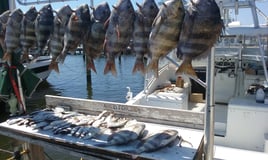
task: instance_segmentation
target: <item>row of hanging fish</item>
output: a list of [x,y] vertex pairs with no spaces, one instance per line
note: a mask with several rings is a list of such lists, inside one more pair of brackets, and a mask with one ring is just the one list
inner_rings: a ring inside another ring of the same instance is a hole
[[178,134],[178,131],[170,129],[154,131],[154,132],[147,130],[145,124],[134,119],[125,118],[123,117],[115,116],[113,112],[108,111],[104,111],[96,116],[91,115],[87,115],[75,112],[68,112],[58,106],[54,109],[46,109],[39,111],[33,112],[28,115],[24,116],[11,118],[6,121],[8,125],[14,125],[21,126],[30,127],[34,130],[37,130],[51,132],[55,135],[64,135],[69,137],[78,138],[82,140],[95,140],[93,145],[99,147],[115,146],[120,145],[127,145],[131,142],[139,141],[134,149],[128,150],[122,150],[125,152],[139,154],[145,152],[149,152],[154,151],[172,144],[176,140],[181,140]]
[[[87,4],[82,5],[73,11],[69,6],[63,6],[53,17],[53,11],[51,5],[45,5],[38,13],[33,6],[24,15],[21,10],[7,11],[11,14],[3,13],[0,18],[4,20],[5,15],[9,15],[6,25],[5,40],[5,54],[4,59],[9,60],[12,52],[21,44],[24,54],[27,55],[27,51],[32,43],[35,35],[36,37],[38,53],[42,52],[48,42],[49,51],[53,58],[51,68],[58,71],[57,62],[63,63],[67,53],[75,51],[78,45],[82,44],[86,55],[88,59],[88,69],[96,70],[93,60],[103,52],[106,54],[107,62],[104,70],[104,74],[111,72],[111,73],[116,76],[115,57],[125,51],[130,45],[133,52],[136,56],[136,61],[133,68],[133,73],[140,71],[144,74],[146,70],[153,71],[158,77],[158,63],[159,59],[164,57],[172,50],[177,48],[177,57],[183,60],[182,64],[176,72],[178,74],[183,73],[196,75],[191,64],[192,59],[194,59],[207,56],[211,48],[218,38],[223,28],[223,24],[218,6],[214,0],[205,0],[191,1],[186,5],[180,0],[170,0],[164,1],[159,9],[154,0],[145,0],[141,5],[137,3],[138,9],[135,11],[130,0],[119,0],[117,4],[110,10],[108,3],[103,3],[92,9],[92,15]],[[144,64],[143,59],[146,54],[150,59],[147,68]]]

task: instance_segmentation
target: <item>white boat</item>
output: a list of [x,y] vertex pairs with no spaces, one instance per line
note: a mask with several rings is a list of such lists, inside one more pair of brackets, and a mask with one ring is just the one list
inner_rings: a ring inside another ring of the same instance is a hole
[[[206,59],[193,62],[194,67],[200,79],[193,79],[185,75],[176,76],[175,72],[180,63],[174,56],[175,50],[162,60],[159,69],[159,77],[156,78],[148,73],[145,77],[145,81],[144,90],[134,97],[130,97],[126,104],[133,105],[143,105],[181,110],[187,110],[197,112],[205,113],[206,125],[204,126],[205,134],[205,154],[205,159],[268,159],[268,93],[266,92],[268,79],[267,74],[268,36],[268,23],[263,25],[259,24],[257,13],[262,13],[256,6],[254,0],[242,1],[228,0],[230,1],[217,1],[225,22],[225,32],[220,41],[212,49],[210,59],[211,63]],[[243,26],[237,21],[230,21],[230,10],[239,13],[240,8],[251,10],[254,25],[250,26]],[[260,85],[265,89],[256,91]],[[202,82],[207,79],[206,83]],[[185,80],[182,83],[181,79]]]
[[50,71],[49,66],[51,62],[51,56],[40,56],[32,62],[26,63],[24,63],[24,66],[28,68],[29,69],[30,69],[40,78],[44,80],[47,79],[51,72],[51,69]]

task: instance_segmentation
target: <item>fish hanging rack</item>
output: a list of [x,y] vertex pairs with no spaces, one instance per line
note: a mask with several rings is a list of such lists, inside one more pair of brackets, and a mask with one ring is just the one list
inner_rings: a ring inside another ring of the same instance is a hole
[[39,4],[50,3],[59,2],[74,1],[78,1],[76,0],[17,0],[18,4],[23,5],[34,5]]

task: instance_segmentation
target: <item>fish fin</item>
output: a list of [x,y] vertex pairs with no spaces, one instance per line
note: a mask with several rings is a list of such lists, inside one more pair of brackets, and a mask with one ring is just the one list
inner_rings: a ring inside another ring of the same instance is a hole
[[158,78],[158,59],[152,59],[150,63],[148,64],[147,68],[147,72],[152,71],[153,71],[156,78]]
[[58,64],[56,61],[52,61],[50,65],[49,66],[49,70],[53,70],[58,73],[59,73],[59,69]]
[[176,72],[176,75],[182,74],[186,74],[191,75],[195,77],[197,77],[197,75],[193,68],[191,63],[182,62],[182,63],[179,67]]
[[2,58],[2,60],[8,62],[10,65],[11,63],[11,61],[12,55],[6,52]]
[[95,65],[93,59],[89,58],[87,60],[87,70],[91,70],[90,69],[94,71],[96,73],[97,73],[96,70]]
[[133,68],[132,72],[133,74],[137,72],[137,71],[141,71],[142,74],[145,75],[145,67],[143,62],[139,60],[136,60],[136,61]]
[[115,64],[114,60],[110,60],[112,59],[108,60],[107,59],[106,65],[104,70],[104,74],[106,74],[110,72],[111,72],[113,76],[116,76],[117,74],[115,66]]

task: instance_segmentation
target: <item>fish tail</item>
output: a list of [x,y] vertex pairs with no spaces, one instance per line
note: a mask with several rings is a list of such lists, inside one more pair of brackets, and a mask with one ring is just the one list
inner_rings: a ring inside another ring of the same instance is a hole
[[137,72],[137,71],[141,71],[141,72],[144,76],[145,72],[145,67],[143,62],[141,61],[136,60],[135,64],[132,71],[133,74]]
[[117,74],[114,60],[110,60],[112,59],[108,60],[107,59],[106,65],[104,70],[104,74],[106,74],[110,72],[112,73],[112,75],[116,76]]
[[158,59],[152,59],[147,68],[147,72],[152,71],[154,72],[155,77],[158,77]]
[[183,73],[186,74],[196,77],[197,77],[197,75],[194,69],[193,68],[192,64],[190,63],[182,62],[182,63],[179,67],[176,72],[176,75],[183,74]]
[[56,61],[52,61],[50,65],[49,66],[49,70],[53,70],[58,73],[59,73],[59,69],[58,64]]
[[96,70],[94,62],[90,57],[87,62],[88,63],[87,66],[87,70],[91,70],[90,69],[94,71],[96,73],[97,73]]
[[11,60],[12,56],[11,54],[6,52],[2,58],[2,60],[8,62],[10,64],[11,64]]

